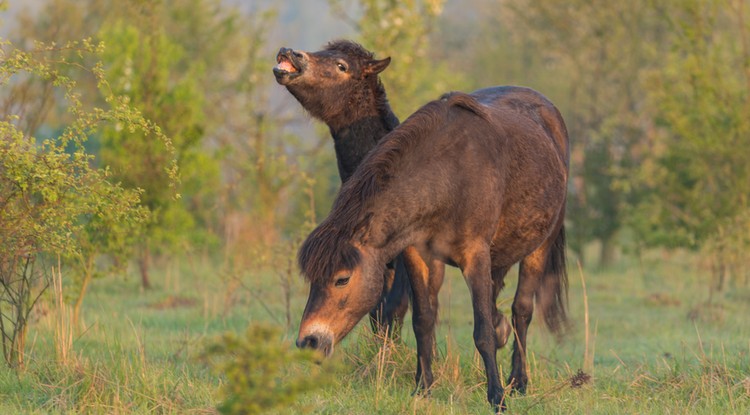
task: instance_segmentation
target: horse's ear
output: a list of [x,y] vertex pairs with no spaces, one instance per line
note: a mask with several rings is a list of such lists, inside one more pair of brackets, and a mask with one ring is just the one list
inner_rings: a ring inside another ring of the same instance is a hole
[[387,68],[391,61],[390,56],[381,60],[371,60],[366,63],[364,70],[364,74],[378,74]]

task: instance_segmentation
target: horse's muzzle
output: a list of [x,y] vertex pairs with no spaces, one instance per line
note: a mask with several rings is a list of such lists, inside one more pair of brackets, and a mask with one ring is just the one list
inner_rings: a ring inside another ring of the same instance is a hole
[[308,348],[321,351],[326,355],[324,356],[329,356],[333,351],[333,339],[328,335],[317,333],[313,333],[308,335],[303,338],[299,338],[296,342],[296,346],[301,349]]
[[305,70],[307,63],[307,56],[304,52],[296,51],[290,48],[285,48],[281,47],[276,57],[277,65],[273,68],[273,72],[278,82],[283,85],[300,76]]

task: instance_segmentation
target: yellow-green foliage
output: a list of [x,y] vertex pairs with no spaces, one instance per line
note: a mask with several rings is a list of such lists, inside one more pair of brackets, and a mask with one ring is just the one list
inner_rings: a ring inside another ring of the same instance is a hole
[[331,375],[324,372],[326,365],[315,364],[322,357],[309,350],[296,350],[287,342],[281,341],[278,329],[268,325],[251,325],[242,337],[230,332],[214,340],[206,349],[201,357],[210,364],[216,373],[226,377],[226,382],[222,386],[220,392],[222,403],[217,407],[222,414],[260,414],[274,408],[288,407],[294,404],[301,394],[324,387]]
[[750,60],[750,25],[745,21],[749,14],[736,2],[692,0],[672,4],[665,18],[673,35],[669,40],[671,51],[663,56],[663,67],[658,71],[653,71],[647,79],[651,109],[659,130],[654,139],[652,160],[640,172],[640,180],[647,197],[635,208],[634,225],[646,242],[657,245],[703,248],[721,256],[740,244],[740,251],[746,250],[750,210],[747,191],[750,187]]
[[[22,366],[28,318],[46,284],[37,284],[47,270],[34,269],[35,261],[43,255],[77,259],[71,262],[71,268],[78,273],[90,264],[97,255],[126,251],[148,214],[140,207],[140,190],[126,187],[111,179],[110,170],[95,168],[93,156],[87,152],[86,142],[108,123],[117,124],[130,131],[137,131],[162,143],[168,151],[162,166],[173,181],[177,168],[167,169],[171,143],[158,127],[144,117],[123,98],[112,93],[99,63],[91,64],[87,61],[102,54],[103,46],[88,39],[62,45],[37,43],[31,50],[23,50],[0,38],[0,85],[11,92],[2,97],[2,106],[11,110],[0,118],[0,240],[0,301],[8,306],[0,318],[0,328],[6,361],[9,365]],[[31,125],[45,123],[45,112],[20,98],[27,94],[32,95],[36,84],[64,98],[71,122],[50,138],[34,139]],[[105,106],[101,107],[84,106],[79,86],[70,74],[77,71],[92,78],[100,90]]]

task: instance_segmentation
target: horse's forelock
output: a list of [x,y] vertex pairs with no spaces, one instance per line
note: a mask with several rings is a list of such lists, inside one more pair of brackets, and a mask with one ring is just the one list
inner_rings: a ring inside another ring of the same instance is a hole
[[336,40],[331,42],[330,42],[325,46],[325,50],[336,51],[342,52],[348,56],[355,57],[359,59],[366,60],[370,60],[374,58],[374,54],[366,49],[361,45],[353,41],[347,40]]
[[361,259],[359,251],[348,241],[344,233],[323,223],[311,233],[301,246],[298,253],[298,262],[304,278],[312,283],[320,283],[332,279],[336,273],[342,270],[350,270],[358,266]]

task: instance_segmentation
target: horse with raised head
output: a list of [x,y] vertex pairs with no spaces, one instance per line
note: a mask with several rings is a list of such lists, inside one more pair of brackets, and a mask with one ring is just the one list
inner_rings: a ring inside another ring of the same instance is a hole
[[[312,116],[326,123],[333,139],[340,177],[343,184],[349,179],[369,151],[373,149],[378,141],[398,125],[399,121],[389,105],[384,87],[378,75],[389,66],[391,58],[375,59],[374,54],[355,42],[344,40],[331,41],[322,51],[312,52],[281,48],[276,56],[277,64],[273,70],[278,83],[284,86]],[[373,329],[386,331],[398,336],[409,302],[409,282],[403,260],[400,256],[387,269],[380,301],[370,312]]]
[[[566,127],[560,113],[544,96],[530,89],[518,87],[497,87],[480,90],[471,94],[451,93],[424,106],[378,143],[337,195],[331,213],[308,237],[299,250],[298,259],[302,273],[310,284],[310,292],[300,327],[297,346],[323,350],[327,355],[379,300],[385,264],[405,249],[406,256],[420,256],[424,264],[443,262],[460,268],[469,288],[473,304],[475,345],[483,360],[487,378],[488,401],[497,409],[506,407],[495,355],[503,340],[497,333],[499,315],[495,303],[509,268],[519,262],[519,281],[512,307],[512,321],[515,337],[509,383],[513,389],[524,392],[527,385],[526,358],[527,330],[536,304],[550,330],[559,334],[566,320],[565,305],[567,289],[564,220],[569,163],[569,145]],[[432,384],[431,362],[436,310],[430,308],[443,281],[431,281],[424,271],[411,276],[417,344],[417,386],[426,389]]]

